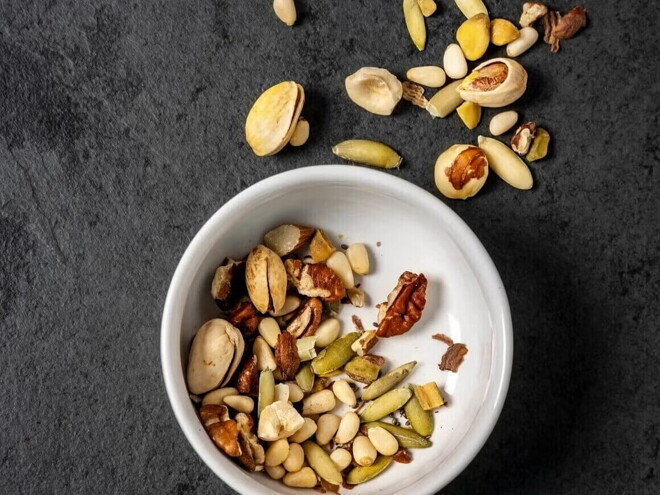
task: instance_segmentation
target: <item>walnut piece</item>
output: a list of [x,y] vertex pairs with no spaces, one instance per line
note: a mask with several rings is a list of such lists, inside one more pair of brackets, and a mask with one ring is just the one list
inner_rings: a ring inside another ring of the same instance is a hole
[[258,313],[254,305],[249,301],[245,300],[238,303],[230,310],[230,314],[228,318],[229,322],[240,330],[248,338],[255,336],[258,332],[258,327],[262,318]]
[[[211,424],[207,429],[208,433],[215,445],[231,457],[238,457],[242,454],[242,450],[238,440],[239,436],[239,427],[235,420],[228,420]],[[210,406],[202,406],[206,408]]]
[[217,423],[221,423],[230,419],[227,406],[214,404],[208,404],[210,405],[205,405],[200,408],[200,417],[205,428],[209,428],[213,424]]
[[239,298],[245,295],[246,290],[245,283],[245,262],[226,258],[222,265],[217,268],[211,285],[211,294],[220,309],[227,309]]
[[244,364],[242,369],[238,376],[237,381],[236,388],[239,393],[252,395],[256,396],[258,392],[258,377],[259,373],[257,365],[257,359],[256,355],[252,355]]
[[319,298],[310,298],[304,302],[298,310],[296,314],[289,322],[286,328],[286,332],[292,334],[295,338],[313,336],[321,321],[323,310],[323,306]]
[[578,6],[573,9],[563,16],[559,12],[555,11],[548,12],[543,19],[543,24],[545,32],[544,37],[544,41],[551,46],[551,51],[554,53],[558,52],[560,47],[559,40],[566,40],[574,37],[577,32],[587,24],[586,11],[583,6]]
[[523,4],[523,11],[519,21],[519,23],[522,27],[526,27],[531,26],[539,19],[546,15],[548,11],[547,5],[539,2],[527,2]]
[[511,140],[511,148],[517,153],[521,155],[526,155],[528,152],[536,135],[537,127],[535,122],[526,122],[519,127],[514,134]]
[[428,283],[426,277],[422,274],[417,274],[406,271],[400,276],[396,288],[388,295],[387,305],[384,316],[380,322],[376,335],[384,338],[402,334],[408,332],[412,327],[420,318],[426,303],[426,289]]
[[282,375],[282,381],[290,380],[294,378],[300,365],[300,360],[297,349],[296,339],[290,332],[284,332],[278,335],[277,346],[275,352],[275,358]]
[[284,262],[288,278],[299,294],[311,297],[318,297],[328,302],[340,301],[345,295],[345,290],[344,285],[341,280],[332,269],[321,263],[306,264],[298,260],[289,259]]

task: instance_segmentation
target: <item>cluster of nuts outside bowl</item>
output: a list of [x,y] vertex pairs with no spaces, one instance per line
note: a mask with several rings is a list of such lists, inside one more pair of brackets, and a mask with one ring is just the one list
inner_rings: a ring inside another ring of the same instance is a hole
[[[455,111],[467,128],[475,129],[482,118],[482,108],[502,108],[515,103],[526,91],[528,80],[527,70],[514,58],[523,54],[537,42],[539,35],[533,24],[540,20],[546,29],[545,41],[552,46],[552,52],[559,50],[559,40],[569,39],[586,24],[585,8],[577,7],[564,16],[550,10],[541,2],[525,2],[519,22],[520,28],[507,19],[497,18],[491,20],[487,9],[482,0],[454,0],[466,19],[456,30],[456,41],[445,48],[442,66],[421,66],[408,69],[404,83],[385,68],[364,67],[345,78],[345,90],[350,100],[372,114],[389,116],[402,99],[427,110],[433,117],[446,118]],[[440,154],[435,165],[435,182],[439,191],[448,198],[465,199],[478,193],[485,183],[490,169],[512,187],[525,190],[533,187],[533,179],[527,163],[542,159],[547,156],[551,135],[533,122],[526,122],[515,130],[509,146],[494,137],[479,136],[476,144],[455,144]],[[248,115],[246,123],[246,140],[258,156],[275,154],[286,145],[302,146],[309,136],[309,124],[301,115],[305,95],[302,86],[292,81],[285,81],[268,89],[257,99]],[[403,159],[393,148],[381,142],[364,139],[351,139],[339,143],[332,148],[334,154],[349,161],[387,168],[399,167]],[[403,0],[404,19],[412,42],[421,51],[426,47],[427,33],[424,18],[434,14],[437,8],[435,0]],[[493,116],[488,127],[492,136],[500,136],[512,129],[520,119],[516,110],[506,110]],[[273,6],[278,17],[289,27],[296,22],[296,14],[294,0],[275,0]],[[506,57],[493,58],[477,65],[470,73],[467,62],[482,59],[491,44],[506,47]],[[440,89],[428,100],[424,94],[424,87]]]
[[[427,281],[423,274],[404,272],[384,303],[379,303],[376,328],[366,331],[357,319],[356,330],[341,335],[340,321],[335,317],[341,302],[359,307],[365,305],[365,294],[359,288],[358,277],[369,275],[370,263],[367,247],[359,242],[339,249],[322,230],[286,223],[264,234],[262,243],[253,248],[245,260],[227,259],[215,272],[210,292],[224,315],[206,322],[196,333],[190,348],[186,378],[192,401],[199,405],[200,419],[215,445],[230,457],[234,458],[248,471],[265,471],[270,477],[292,487],[309,488],[320,486],[329,492],[367,482],[386,470],[393,462],[408,463],[412,460],[409,449],[430,447],[434,423],[432,411],[444,405],[444,400],[435,381],[419,386],[402,383],[415,368],[416,361],[401,364],[382,374],[386,358],[371,353],[380,339],[395,337],[411,330],[422,315],[426,302]],[[394,415],[403,408],[409,427],[398,425]]]

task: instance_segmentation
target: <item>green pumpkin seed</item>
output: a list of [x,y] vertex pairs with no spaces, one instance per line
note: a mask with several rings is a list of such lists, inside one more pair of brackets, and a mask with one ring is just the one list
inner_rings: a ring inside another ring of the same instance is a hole
[[302,444],[306,459],[312,469],[323,479],[329,483],[336,485],[341,485],[343,480],[342,475],[326,451],[318,445],[312,441],[308,440]]
[[390,456],[380,456],[369,466],[359,466],[352,469],[349,473],[346,479],[346,482],[351,485],[357,485],[369,481],[377,476],[387,468],[392,462],[393,458]]
[[377,364],[365,357],[357,356],[345,365],[344,370],[351,379],[358,382],[369,384],[378,378],[381,366]]
[[356,354],[351,348],[352,343],[359,338],[358,332],[351,332],[336,340],[322,351],[312,360],[311,365],[312,370],[315,374],[320,375],[326,374],[341,367],[351,359]]
[[399,388],[390,391],[373,401],[360,413],[361,422],[369,422],[376,421],[384,417],[401,408],[409,400],[412,395],[412,391],[408,388]]
[[362,395],[362,400],[372,400],[391,390],[392,389],[408,376],[417,363],[416,361],[412,361],[396,368],[375,381],[363,390]]
[[368,423],[362,425],[362,430],[366,432],[370,428],[377,426],[381,426],[388,431],[393,434],[399,443],[400,447],[405,448],[426,448],[431,446],[432,442],[428,439],[420,435],[412,429],[393,425],[385,422],[376,421]]
[[424,410],[416,397],[413,395],[404,407],[405,415],[413,429],[422,436],[430,436],[434,429],[433,414],[429,411]]

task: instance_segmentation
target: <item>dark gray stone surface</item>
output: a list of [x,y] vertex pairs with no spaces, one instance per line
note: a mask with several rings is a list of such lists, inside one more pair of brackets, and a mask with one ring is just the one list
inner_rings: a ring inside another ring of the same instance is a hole
[[[476,140],[477,132],[486,132],[490,110],[477,131],[467,132],[456,118],[432,121],[423,111],[403,105],[391,119],[370,115],[347,101],[342,79],[363,65],[385,66],[402,76],[410,65],[437,64],[461,17],[450,0],[441,0],[439,14],[427,20],[431,38],[426,52],[417,53],[407,38],[398,1],[298,1],[301,22],[291,30],[274,18],[269,1],[153,1],[31,2],[17,0],[0,3],[0,388],[0,493],[232,493],[198,458],[177,427],[166,398],[159,368],[159,322],[167,286],[180,256],[197,229],[225,201],[254,182],[287,169],[332,162],[331,144],[349,137],[377,138],[399,149],[407,160],[397,174],[431,191],[434,158],[451,143]],[[516,353],[508,401],[493,435],[473,463],[443,494],[648,494],[660,492],[660,342],[659,125],[658,3],[634,0],[588,2],[590,26],[554,56],[541,43],[521,59],[530,72],[531,90],[515,107],[550,130],[554,138],[553,157],[532,166],[537,185],[532,192],[519,192],[493,177],[477,199],[448,203],[474,230],[492,255],[508,290],[515,325]],[[251,103],[267,85],[290,78],[305,86],[312,133],[308,145],[263,160],[253,156],[243,140],[243,122]],[[521,2],[489,1],[492,15],[516,19]],[[573,3],[556,0],[553,5],[566,11]]]

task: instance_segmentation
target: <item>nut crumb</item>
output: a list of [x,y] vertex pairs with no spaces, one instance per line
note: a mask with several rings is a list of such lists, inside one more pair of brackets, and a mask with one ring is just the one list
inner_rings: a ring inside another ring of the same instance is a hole
[[345,250],[348,249],[348,245],[344,244],[342,244],[340,245],[341,249]]
[[444,343],[449,346],[452,346],[454,343],[452,339],[446,335],[441,333],[437,334],[432,335],[432,339],[440,341]]
[[382,245],[381,241],[377,241],[376,244],[377,247],[380,247]]
[[442,362],[438,365],[440,370],[447,371],[457,372],[459,367],[463,363],[465,355],[468,353],[467,345],[461,343],[451,344],[440,360]]
[[366,330],[365,329],[361,320],[359,316],[355,315],[352,316],[352,321],[356,329],[360,332],[364,332]]

